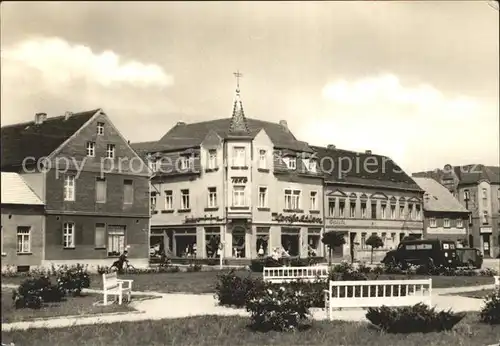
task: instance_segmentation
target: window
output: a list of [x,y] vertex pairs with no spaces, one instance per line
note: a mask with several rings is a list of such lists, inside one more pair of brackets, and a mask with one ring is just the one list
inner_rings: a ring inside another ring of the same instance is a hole
[[216,187],[212,187],[208,188],[208,206],[209,208],[213,208],[217,207],[217,194]]
[[268,227],[257,227],[256,232],[256,247],[257,253],[259,257],[267,256],[269,252],[269,232],[270,228]]
[[258,203],[258,207],[263,208],[267,207],[267,187],[259,187]]
[[181,156],[180,159],[180,170],[182,170],[184,171],[192,169],[194,165],[194,157],[186,156]]
[[446,228],[450,228],[450,220],[447,218],[446,217],[443,221],[443,226]]
[[414,212],[414,208],[413,204],[409,204],[408,207],[408,213],[409,217],[413,220],[415,217]]
[[104,123],[100,122],[98,122],[97,125],[97,134],[100,135],[104,135]]
[[67,201],[74,201],[75,199],[75,176],[71,175],[66,175],[64,179],[64,200]]
[[421,205],[417,204],[416,207],[416,218],[417,220],[421,220]]
[[296,169],[296,158],[294,157],[287,157],[289,158],[285,158],[285,162],[287,165],[288,169]]
[[366,202],[361,202],[361,216],[362,218],[366,218]]
[[241,207],[246,206],[245,199],[245,186],[234,186],[233,189],[233,206],[236,207]]
[[470,195],[469,190],[464,190],[464,200],[467,201],[470,199]]
[[208,155],[208,169],[215,169],[217,166],[217,152],[214,148],[213,150],[209,150]]
[[95,155],[95,142],[87,142],[86,147],[86,155],[90,157],[94,157]]
[[344,200],[340,200],[339,203],[339,218],[344,218],[345,216],[345,202]]
[[131,180],[124,180],[124,204],[132,204],[133,202],[134,196],[133,191],[134,193],[133,186],[133,181]]
[[310,194],[310,210],[318,210],[317,195],[318,194],[317,191],[311,191]]
[[182,189],[181,192],[181,209],[185,210],[190,209],[190,198],[189,189]]
[[335,216],[335,213],[336,203],[335,199],[331,198],[330,198],[328,202],[329,216]]
[[242,167],[246,166],[246,157],[245,147],[234,147],[233,150],[233,166],[236,167]]
[[31,251],[31,236],[30,238],[31,228],[29,227],[22,227],[22,226],[17,228],[17,253],[30,253]]
[[95,226],[95,248],[105,248],[106,246],[105,237],[106,227],[105,229],[105,224],[101,223],[97,223]]
[[295,210],[300,209],[300,197],[301,191],[299,190],[286,189],[285,192],[285,209],[291,210]]
[[400,214],[399,212],[400,219],[405,219],[405,207],[401,205],[400,206]]
[[258,168],[263,169],[267,169],[267,157],[266,150],[260,150],[259,153],[259,163]]
[[488,196],[487,195],[487,190],[488,189],[484,188],[482,190],[482,198],[486,200]]
[[311,159],[309,163],[309,171],[313,172],[314,173],[318,172],[317,171],[317,160],[313,159]]
[[108,256],[119,256],[125,249],[125,226],[114,226],[110,225],[108,228]]
[[360,244],[362,249],[365,249],[366,247],[366,235],[367,235],[366,233],[362,233],[361,236],[361,244]]
[[149,157],[148,160],[148,165],[150,169],[154,172],[158,171],[159,168],[161,163],[161,160],[158,158]]
[[96,203],[106,203],[107,191],[107,189],[106,178],[97,177],[96,180]]
[[386,217],[386,204],[381,204],[381,219],[385,219]]
[[173,204],[173,191],[171,190],[165,190],[165,210],[172,210],[174,209]]
[[483,211],[483,224],[487,225],[489,220],[488,219],[488,213],[487,211]]
[[350,202],[350,218],[355,218],[356,214],[355,216],[356,210],[356,202]]
[[429,218],[429,227],[433,228],[437,227],[437,223],[435,218]]
[[373,219],[377,219],[377,205],[376,203],[372,203],[371,206],[371,218]]
[[383,248],[386,248],[388,241],[387,241],[388,239],[387,234],[386,232],[382,232],[381,234],[381,238],[383,243]]
[[396,207],[395,205],[391,205],[390,207],[391,211],[390,210],[391,215],[391,219],[396,219]]
[[156,210],[157,200],[157,196],[156,198],[157,192],[153,191],[154,192],[150,192],[150,198],[151,210]]
[[115,156],[115,145],[113,144],[107,144],[106,153],[106,157],[109,158],[114,158]]
[[63,247],[66,248],[74,248],[75,246],[75,224],[73,223],[64,223],[63,226]]
[[456,228],[463,228],[463,220],[461,219],[457,219],[456,222]]

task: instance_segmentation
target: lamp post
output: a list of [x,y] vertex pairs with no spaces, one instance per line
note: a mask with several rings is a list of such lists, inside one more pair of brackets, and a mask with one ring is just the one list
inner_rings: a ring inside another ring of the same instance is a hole
[[222,240],[219,244],[219,249],[220,253],[219,258],[219,265],[221,271],[223,268],[223,262],[224,248],[225,242],[223,241]]

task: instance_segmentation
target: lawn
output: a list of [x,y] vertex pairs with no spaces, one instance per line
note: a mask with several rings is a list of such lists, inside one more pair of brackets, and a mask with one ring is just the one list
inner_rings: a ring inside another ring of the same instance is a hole
[[314,321],[309,329],[293,333],[279,333],[275,332],[265,333],[253,332],[248,327],[249,319],[241,317],[207,316],[168,320],[131,322],[85,326],[78,326],[61,329],[34,329],[23,331],[2,332],[2,342],[26,346],[34,345],[41,346],[50,345],[54,346],[73,345],[122,345],[188,345],[192,346],[213,345],[227,346],[242,345],[282,345],[351,346],[355,345],[414,346],[420,345],[435,346],[455,345],[456,346],[489,345],[500,341],[500,328],[478,323],[477,313],[471,313],[450,332],[420,334],[398,335],[381,333],[366,323]]
[[470,298],[483,299],[492,294],[494,290],[492,289],[482,289],[484,290],[479,290],[467,292],[463,292],[454,294],[453,295],[461,296]]
[[1,319],[2,323],[7,323],[25,321],[43,318],[58,317],[62,316],[89,315],[107,313],[136,311],[126,304],[121,305],[115,304],[108,306],[94,306],[94,302],[102,301],[102,295],[92,294],[86,294],[80,297],[68,297],[64,301],[56,303],[47,303],[43,305],[41,309],[31,309],[27,308],[19,309],[15,309],[12,299],[12,291],[6,290],[2,290],[1,297],[1,309],[2,315]]
[[[122,275],[120,278],[134,280],[133,287],[134,291],[150,292],[173,293],[183,292],[196,294],[209,293],[214,293],[214,288],[218,271],[204,271],[202,272],[155,273]],[[442,288],[493,284],[495,280],[491,277],[481,276],[433,276],[433,288]],[[91,275],[91,288],[96,289],[102,289],[102,277],[98,275]],[[15,277],[2,277],[2,284],[18,284],[25,278]],[[409,276],[403,275],[381,275],[379,279],[405,279]],[[253,277],[262,277],[262,273],[256,273],[244,271],[238,271],[237,273],[243,276],[250,275]],[[427,276],[419,275],[413,275],[410,279],[418,279],[427,278]]]

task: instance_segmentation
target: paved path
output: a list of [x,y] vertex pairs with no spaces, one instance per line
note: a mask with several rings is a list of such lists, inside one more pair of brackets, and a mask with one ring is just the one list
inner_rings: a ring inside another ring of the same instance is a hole
[[[58,318],[47,320],[43,320],[2,324],[2,331],[32,328],[57,328],[81,325],[164,319],[178,318],[207,315],[244,316],[249,316],[245,309],[236,309],[218,306],[213,294],[170,294],[150,292],[134,292],[134,295],[155,295],[160,298],[155,299],[131,302],[131,306],[142,313],[82,317]],[[432,300],[437,309],[452,310],[457,312],[462,311],[479,311],[482,306],[483,300],[458,296],[447,296],[446,294],[494,288],[492,284],[481,286],[433,289]],[[335,320],[366,322],[366,311],[361,309],[350,309],[335,312]],[[326,316],[325,310],[316,308],[311,310],[312,318],[316,320],[324,320]],[[15,288],[15,285],[1,285],[6,288]],[[98,290],[85,290],[94,293],[103,293]]]

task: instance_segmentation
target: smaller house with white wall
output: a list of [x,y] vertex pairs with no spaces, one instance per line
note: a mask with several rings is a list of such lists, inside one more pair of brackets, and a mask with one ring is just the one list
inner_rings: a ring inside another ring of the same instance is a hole
[[465,245],[468,243],[468,226],[469,212],[453,195],[447,188],[432,178],[413,177],[413,180],[425,191],[424,198],[424,237],[445,240],[453,240]]
[[30,267],[41,265],[44,254],[44,211],[45,207],[42,201],[28,185],[20,175],[16,173],[6,172],[1,172],[1,244],[2,268],[9,266],[17,267],[17,271],[29,270]]

